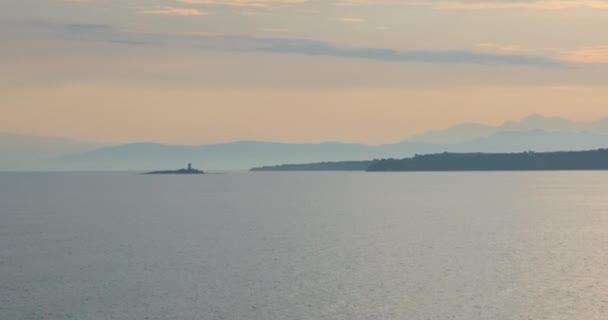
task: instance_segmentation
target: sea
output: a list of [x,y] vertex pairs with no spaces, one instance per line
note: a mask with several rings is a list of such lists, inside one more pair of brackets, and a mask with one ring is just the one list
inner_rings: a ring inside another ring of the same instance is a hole
[[250,173],[242,172],[197,176],[152,176],[133,173],[0,173],[0,319],[99,319],[320,320],[397,319],[401,320],[486,319],[606,319],[608,315],[608,172],[576,172],[342,173]]

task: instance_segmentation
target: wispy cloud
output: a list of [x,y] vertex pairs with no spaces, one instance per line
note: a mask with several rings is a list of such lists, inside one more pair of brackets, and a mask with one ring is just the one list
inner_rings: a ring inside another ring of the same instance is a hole
[[242,36],[226,36],[191,34],[186,35],[139,33],[115,30],[101,25],[65,25],[62,29],[62,33],[66,37],[82,41],[96,41],[118,43],[184,47],[203,50],[234,52],[258,52],[310,56],[320,56],[350,59],[361,59],[397,63],[438,63],[461,64],[502,65],[537,66],[556,66],[561,63],[554,59],[540,56],[520,54],[494,53],[488,53],[472,51],[413,51],[371,47],[350,47],[324,41],[294,38]]
[[166,7],[161,7],[153,9],[145,10],[138,12],[144,14],[163,15],[176,16],[201,16],[210,14],[209,12],[194,8],[179,8],[175,7],[165,6]]
[[411,51],[382,48],[346,47],[320,41],[295,39],[260,39],[254,38],[255,42],[259,44],[258,51],[298,54],[314,56],[328,56],[348,58],[373,60],[389,62],[412,63],[441,63],[464,64],[507,65],[550,66],[560,64],[549,58],[534,56],[510,54],[492,54],[469,51]]
[[586,64],[608,64],[608,46],[598,46],[594,47],[586,47],[569,51],[562,53],[559,57],[561,60],[573,63]]
[[554,56],[560,53],[560,50],[556,48],[546,47],[528,47],[520,45],[514,44],[502,44],[491,42],[485,42],[477,45],[477,47],[484,51],[503,52],[513,53],[528,54],[533,54],[547,56]]
[[337,0],[334,4],[338,6],[359,6],[392,5],[424,6],[436,9],[447,10],[486,10],[509,9],[551,10],[580,9],[608,9],[608,0],[423,0]]
[[552,57],[556,60],[572,64],[608,64],[608,45],[577,48],[566,50],[548,47],[527,47],[519,45],[506,45],[489,42],[477,44],[477,47],[484,51],[513,53],[526,54],[532,54]]
[[574,0],[553,1],[541,0],[519,1],[450,1],[440,2],[434,5],[435,8],[440,9],[458,9],[477,10],[500,9],[520,9],[543,10],[555,10],[578,9],[608,9],[608,1],[596,1]]
[[[68,40],[90,42],[102,42],[129,45],[178,47],[199,50],[233,52],[258,52],[310,56],[321,56],[351,59],[360,59],[399,63],[435,63],[458,64],[533,66],[551,67],[584,64],[608,64],[608,45],[600,45],[566,49],[546,47],[528,47],[516,44],[503,44],[492,42],[479,43],[473,50],[404,50],[375,47],[354,47],[326,41],[285,37],[268,37],[244,35],[236,36],[194,33],[172,34],[157,34],[140,30],[136,31],[120,30],[104,24],[62,24],[39,21],[38,22],[4,23],[0,27],[15,28],[22,30],[26,27],[37,29],[44,34],[54,34]],[[257,31],[268,33],[284,34],[290,32],[288,28],[276,26],[258,28]],[[377,29],[384,30],[384,26]]]
[[262,8],[275,6],[282,5],[299,4],[308,2],[308,0],[176,0],[177,2],[191,4],[213,5],[217,5],[239,7],[253,7]]

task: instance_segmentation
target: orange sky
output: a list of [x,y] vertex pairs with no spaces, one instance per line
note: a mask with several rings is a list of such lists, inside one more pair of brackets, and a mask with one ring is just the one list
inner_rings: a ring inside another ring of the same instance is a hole
[[243,140],[262,140],[296,142],[341,141],[379,144],[399,141],[412,134],[464,122],[496,124],[535,113],[589,121],[608,116],[608,1],[491,0],[481,1],[344,1],[220,0],[208,2],[160,0],[153,4],[146,0],[118,1],[78,1],[22,0],[0,14],[0,98],[0,131],[56,136],[113,143],[143,141],[196,144]]
[[27,90],[11,92],[8,97],[17,103],[0,120],[0,126],[11,131],[41,135],[64,136],[103,142],[157,141],[171,143],[201,144],[245,139],[298,142],[343,141],[377,144],[400,141],[410,135],[422,131],[470,121],[497,124],[507,119],[519,119],[533,112],[548,115],[558,115],[579,120],[594,120],[606,115],[605,103],[608,99],[608,92],[602,88],[518,87],[482,87],[427,89],[376,89],[285,92],[262,91],[238,92],[202,92],[175,90],[157,91],[138,88],[110,87],[76,87],[42,90],[31,96]]

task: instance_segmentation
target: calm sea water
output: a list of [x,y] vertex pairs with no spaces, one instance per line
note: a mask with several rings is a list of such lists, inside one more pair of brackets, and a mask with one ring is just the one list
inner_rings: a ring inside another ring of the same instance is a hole
[[147,176],[119,173],[0,173],[0,319],[223,319],[248,320],[299,319],[606,319],[608,312],[608,172],[538,172],[534,173],[399,173],[377,174],[355,173],[246,173],[200,176]]

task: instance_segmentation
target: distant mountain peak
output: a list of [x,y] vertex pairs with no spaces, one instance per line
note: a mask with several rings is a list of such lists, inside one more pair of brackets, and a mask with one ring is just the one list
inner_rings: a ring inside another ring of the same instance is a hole
[[507,121],[502,124],[497,126],[493,126],[476,123],[467,123],[455,125],[443,130],[439,130],[431,131],[415,135],[404,141],[407,142],[423,142],[439,144],[450,144],[461,143],[472,140],[484,138],[502,132],[525,132],[539,130],[549,132],[587,132],[591,134],[608,134],[608,119],[599,120],[594,122],[580,122],[558,117],[547,116],[540,114],[531,114],[519,120],[515,120]]
[[555,117],[551,117],[545,116],[541,114],[535,113],[536,114],[531,114],[521,120],[522,121],[533,121],[542,120],[550,118],[557,118]]
[[522,123],[536,123],[541,124],[544,122],[553,122],[574,123],[579,123],[576,121],[570,120],[565,118],[553,116],[547,116],[540,114],[532,114],[526,117],[517,122]]

